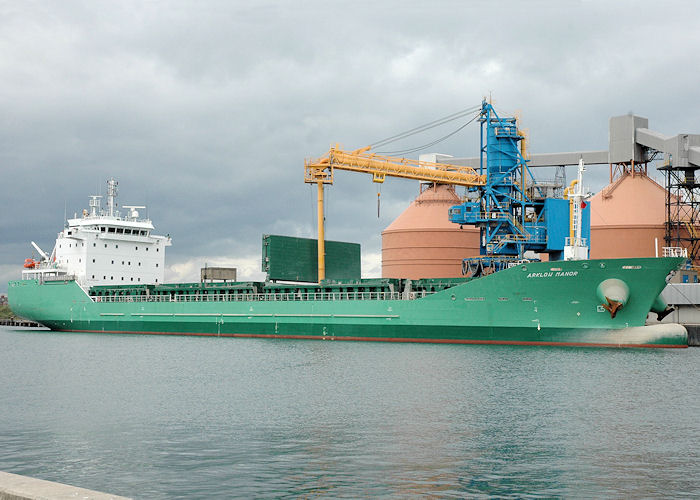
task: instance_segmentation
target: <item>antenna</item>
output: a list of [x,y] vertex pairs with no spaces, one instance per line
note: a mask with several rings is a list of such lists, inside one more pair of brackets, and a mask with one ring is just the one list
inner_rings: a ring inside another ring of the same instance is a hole
[[90,215],[94,217],[98,215],[98,212],[102,211],[101,210],[101,198],[103,197],[96,195],[91,195],[90,198],[89,203],[90,211]]

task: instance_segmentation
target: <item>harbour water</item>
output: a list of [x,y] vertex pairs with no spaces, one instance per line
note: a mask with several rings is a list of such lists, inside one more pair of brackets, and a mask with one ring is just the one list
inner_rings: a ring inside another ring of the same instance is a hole
[[700,495],[700,388],[696,378],[700,349],[668,350],[444,345],[75,334],[0,327],[0,470],[137,498],[411,497],[425,494],[440,497],[508,496],[515,497],[675,497]]

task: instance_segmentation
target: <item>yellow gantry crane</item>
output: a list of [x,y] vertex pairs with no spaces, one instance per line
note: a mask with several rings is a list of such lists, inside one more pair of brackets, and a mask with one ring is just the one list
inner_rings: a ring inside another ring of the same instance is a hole
[[325,257],[324,224],[324,184],[333,184],[334,174],[335,169],[372,174],[373,182],[380,183],[384,182],[386,176],[404,178],[430,182],[463,186],[482,186],[486,184],[486,175],[480,175],[473,168],[442,163],[428,162],[402,158],[378,155],[370,152],[370,146],[350,152],[344,151],[337,146],[330,149],[327,154],[320,158],[305,161],[305,183],[316,184],[318,189],[317,205],[318,209],[318,281],[325,279]]

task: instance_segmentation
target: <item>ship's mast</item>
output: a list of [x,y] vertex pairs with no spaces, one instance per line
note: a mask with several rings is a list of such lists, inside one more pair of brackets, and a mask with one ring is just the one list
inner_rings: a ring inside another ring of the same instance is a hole
[[577,179],[573,181],[567,191],[568,198],[570,202],[570,236],[566,240],[566,244],[564,250],[564,256],[565,260],[579,260],[588,258],[589,251],[588,242],[582,236],[583,216],[584,200],[586,196],[584,192],[583,181],[583,172],[585,172],[585,166],[582,158],[580,159],[578,169]]
[[108,190],[107,195],[109,216],[112,217],[115,215],[116,202],[117,190],[118,182],[113,178],[108,179]]

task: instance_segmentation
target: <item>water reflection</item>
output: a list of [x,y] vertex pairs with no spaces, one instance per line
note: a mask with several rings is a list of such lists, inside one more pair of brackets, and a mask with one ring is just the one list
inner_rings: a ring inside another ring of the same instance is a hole
[[4,366],[0,403],[0,469],[139,498],[270,497],[404,497],[420,495],[446,497],[656,496],[700,493],[700,480],[696,478],[700,433],[694,419],[700,409],[700,393],[685,379],[700,359],[700,351],[620,351],[603,349],[529,348],[498,346],[446,346],[240,339],[207,339],[24,333],[0,329],[0,366]]

